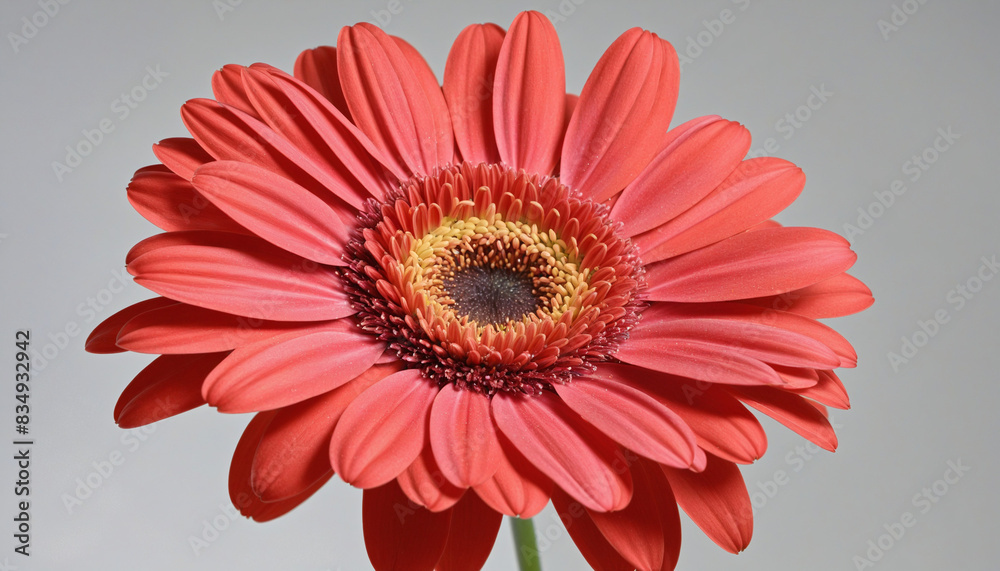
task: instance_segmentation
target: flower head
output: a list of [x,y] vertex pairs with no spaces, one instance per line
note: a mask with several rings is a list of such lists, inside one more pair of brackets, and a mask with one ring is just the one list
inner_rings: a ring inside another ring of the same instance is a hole
[[745,159],[751,139],[744,126],[709,115],[668,130],[678,89],[678,62],[671,44],[637,27],[622,34],[599,61],[579,96],[566,95],[561,48],[551,23],[536,12],[525,12],[506,31],[492,24],[469,26],[459,35],[448,58],[442,86],[412,46],[365,23],[342,29],[337,46],[307,50],[296,61],[294,77],[267,65],[226,66],[213,77],[214,98],[185,103],[181,115],[193,138],[165,139],[153,148],[162,164],[139,169],[127,192],[137,211],[165,231],[137,244],[126,257],[129,273],[159,296],[126,308],[99,325],[87,341],[88,351],[160,354],[124,389],[114,416],[124,428],[149,423],[207,403],[226,413],[257,412],[237,445],[230,474],[231,499],[243,514],[262,522],[280,516],[304,501],[334,475],[364,490],[363,521],[369,556],[376,569],[469,569],[482,567],[504,516],[532,517],[551,500],[586,559],[598,568],[669,569],[676,563],[680,540],[678,505],[721,547],[735,552],[747,547],[753,527],[750,500],[736,464],[751,463],[766,451],[766,434],[746,405],[776,419],[826,450],[837,445],[823,405],[847,408],[847,396],[833,369],[854,366],[857,355],[841,336],[815,319],[859,312],[872,302],[868,288],[845,272],[856,260],[845,239],[820,229],[781,227],[770,219],[798,196],[805,179],[796,166],[776,158]]

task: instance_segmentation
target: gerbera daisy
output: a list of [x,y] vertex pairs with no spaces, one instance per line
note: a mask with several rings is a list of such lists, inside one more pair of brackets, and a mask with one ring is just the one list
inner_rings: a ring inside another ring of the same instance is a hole
[[190,138],[168,138],[153,147],[160,164],[138,170],[127,191],[140,214],[165,231],[136,244],[125,260],[136,282],[161,296],[127,307],[98,326],[87,341],[88,351],[161,354],[126,387],[114,411],[121,427],[144,425],[207,403],[227,413],[256,412],[236,447],[230,474],[231,499],[244,515],[265,522],[301,504],[334,475],[364,491],[362,528],[375,569],[478,570],[490,553],[503,515],[530,519],[551,500],[586,559],[597,569],[673,569],[681,544],[678,505],[721,547],[737,553],[749,544],[752,528],[751,504],[737,464],[752,463],[766,451],[766,434],[746,404],[830,451],[837,445],[823,405],[847,408],[847,396],[833,369],[855,366],[856,354],[840,335],[814,319],[857,313],[873,302],[868,288],[845,272],[856,259],[845,239],[823,229],[782,227],[769,219],[794,201],[805,183],[800,169],[776,157],[744,160],[751,138],[743,125],[714,116],[696,118],[668,131],[678,91],[678,58],[669,43],[638,27],[622,34],[601,57],[578,97],[566,93],[561,48],[553,25],[538,12],[524,12],[505,30],[493,24],[468,26],[449,53],[442,85],[413,46],[366,23],[342,29],[336,45],[302,52],[292,76],[268,65],[226,66],[213,77],[214,99],[191,100],[181,110]]

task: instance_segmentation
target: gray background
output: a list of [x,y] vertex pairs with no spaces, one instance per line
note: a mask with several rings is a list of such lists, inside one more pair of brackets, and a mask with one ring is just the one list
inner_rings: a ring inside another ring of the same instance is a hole
[[[769,137],[776,154],[800,164],[810,178],[802,197],[780,217],[781,222],[846,232],[845,224],[859,225],[859,208],[876,215],[851,236],[859,260],[853,271],[875,291],[871,311],[833,322],[857,347],[861,366],[842,372],[854,409],[834,412],[841,444],[837,454],[807,452],[804,441],[771,421],[769,453],[743,474],[756,496],[755,538],[747,551],[735,557],[716,547],[686,519],[679,569],[996,569],[997,365],[996,326],[1000,280],[977,284],[982,258],[1000,253],[997,227],[997,4],[995,2],[880,0],[842,2],[710,1],[703,2],[614,2],[609,0],[538,0],[488,4],[402,0],[391,15],[388,0],[342,3],[211,0],[166,3],[69,2],[50,18],[37,15],[43,2],[25,1],[0,4],[3,209],[0,209],[0,435],[14,435],[13,332],[30,328],[35,350],[51,345],[44,368],[37,359],[31,401],[31,559],[13,553],[14,445],[0,443],[0,569],[368,569],[360,525],[360,492],[336,480],[291,514],[269,524],[228,520],[226,477],[233,447],[249,417],[219,414],[206,407],[157,424],[146,432],[123,432],[111,420],[118,393],[149,358],[140,355],[94,356],[82,350],[84,335],[104,317],[151,294],[132,283],[115,284],[129,246],[156,231],[127,205],[124,188],[135,169],[154,162],[150,144],[170,136],[185,135],[177,109],[187,98],[210,96],[210,74],[224,64],[265,61],[290,71],[298,51],[335,42],[338,28],[361,20],[377,21],[424,53],[440,79],[451,41],[467,23],[493,21],[506,27],[520,9],[540,9],[554,18],[566,57],[568,89],[577,93],[600,54],[626,28],[642,25],[696,56],[684,65],[675,123],[705,114],[718,114],[747,124],[761,149]],[[585,565],[549,510],[538,517],[546,569],[578,569]],[[115,127],[82,163],[59,182],[51,166],[106,117]],[[114,100],[141,83],[150,68],[167,73],[123,119]],[[125,460],[71,511],[63,503],[115,453]],[[888,547],[871,567],[855,557],[880,556],[870,551],[884,533],[909,512],[915,524],[898,539],[881,537]],[[510,531],[505,526],[486,569],[513,569]],[[888,353],[901,351],[904,336],[922,345],[908,362],[892,367]],[[873,206],[894,180],[903,180],[907,190],[887,208]],[[27,42],[12,46],[10,34],[23,34],[24,17],[44,23]],[[915,181],[906,164],[915,154],[937,159]],[[970,469],[951,484],[939,483],[952,461]],[[932,149],[940,128],[960,135],[937,154]],[[952,289],[964,284],[976,290],[959,309]],[[947,321],[923,338],[919,322]],[[189,537],[213,537],[197,554]],[[812,88],[833,93],[807,106]],[[809,117],[792,130],[785,114]],[[897,30],[880,30],[879,21],[892,22],[895,5]],[[935,503],[914,498],[927,488]]]

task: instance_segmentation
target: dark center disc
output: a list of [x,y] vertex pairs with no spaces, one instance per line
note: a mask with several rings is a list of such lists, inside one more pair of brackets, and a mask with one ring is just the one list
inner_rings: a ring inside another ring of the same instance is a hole
[[465,315],[481,325],[491,324],[498,325],[513,320],[519,320],[527,314],[534,313],[538,306],[538,300],[533,291],[533,281],[530,276],[504,268],[469,267],[457,272],[443,284],[448,295],[454,302],[453,308],[457,315]]

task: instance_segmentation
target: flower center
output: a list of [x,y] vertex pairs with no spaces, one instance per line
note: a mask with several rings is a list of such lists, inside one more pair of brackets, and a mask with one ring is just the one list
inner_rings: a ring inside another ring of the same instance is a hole
[[397,195],[373,207],[363,216],[362,230],[350,248],[351,267],[343,274],[363,329],[388,342],[400,358],[435,381],[492,394],[497,391],[535,393],[571,379],[573,375],[593,369],[593,363],[608,358],[638,318],[641,265],[630,243],[617,235],[602,206],[574,198],[555,178],[541,177],[495,165],[465,163],[406,183]]

